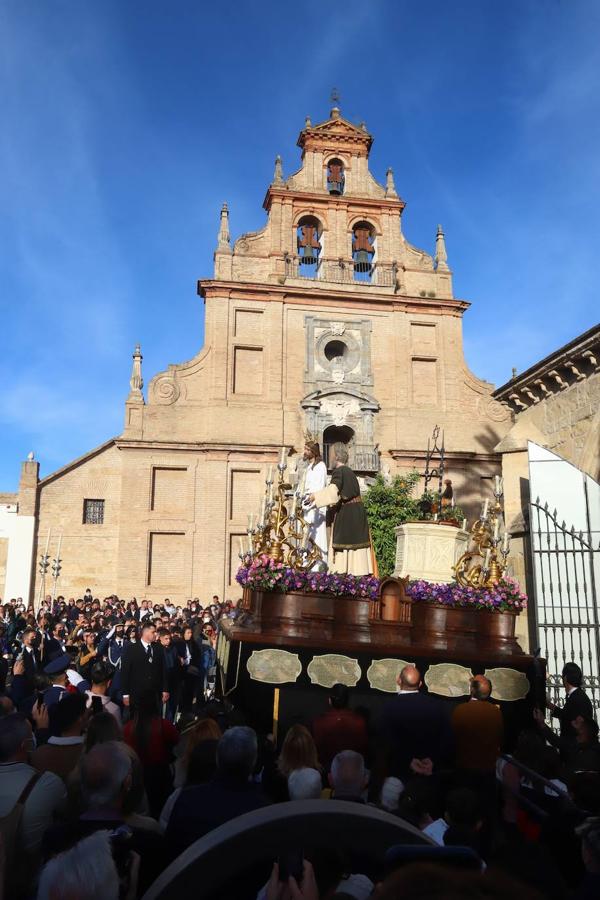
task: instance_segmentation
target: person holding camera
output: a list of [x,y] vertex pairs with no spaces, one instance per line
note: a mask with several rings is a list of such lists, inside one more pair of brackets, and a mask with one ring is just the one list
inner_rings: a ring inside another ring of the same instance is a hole
[[91,687],[86,691],[87,703],[87,708],[91,710],[92,716],[102,712],[107,712],[114,716],[120,726],[122,720],[120,707],[110,699],[109,694],[113,670],[108,664],[98,659],[91,667],[90,672]]

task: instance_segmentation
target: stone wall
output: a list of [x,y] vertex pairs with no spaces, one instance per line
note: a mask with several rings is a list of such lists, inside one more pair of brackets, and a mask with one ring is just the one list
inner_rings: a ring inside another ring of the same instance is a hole
[[[157,599],[240,595],[234,577],[240,535],[244,535],[248,513],[257,511],[267,466],[276,462],[280,445],[292,447],[297,460],[309,421],[336,426],[347,425],[391,473],[422,467],[426,444],[436,424],[444,430],[449,472],[461,501],[473,515],[499,465],[494,448],[510,426],[509,412],[491,397],[492,386],[470,374],[463,357],[461,319],[469,304],[454,297],[443,232],[438,226],[434,256],[409,244],[402,231],[403,200],[398,196],[390,170],[381,185],[368,170],[371,136],[333,111],[331,119],[317,126],[306,125],[299,140],[303,155],[299,171],[285,180],[278,169],[266,195],[267,225],[231,242],[227,206],[222,207],[213,277],[198,285],[205,302],[205,345],[194,358],[155,374],[148,387],[146,403],[141,392],[141,355],[136,357],[122,435],[39,483],[38,549],[51,528],[53,545],[62,533],[63,570],[57,590],[68,596],[81,594],[88,585],[98,594],[116,593]],[[297,227],[304,214],[320,220],[323,252],[332,264],[311,280],[289,267],[289,257],[297,253]],[[362,283],[352,277],[352,229],[362,220],[372,224],[376,266],[385,266],[385,280]],[[343,160],[347,178],[343,197],[327,192],[326,167],[333,157]],[[322,352],[329,335],[348,341],[348,355],[342,367],[329,367]],[[82,524],[84,499],[104,499],[106,516],[102,525]],[[340,281],[339,257],[349,266]]]
[[[120,453],[112,441],[106,445],[41,481],[39,487],[39,503],[36,540],[38,556],[44,549],[50,532],[49,553],[52,559],[57,554],[59,537],[63,536],[61,546],[62,569],[57,587],[58,593],[68,597],[82,596],[86,587],[101,588],[104,595],[113,591],[117,580],[118,543],[120,530],[136,529],[135,510],[128,511],[125,519],[121,520],[120,496],[121,492],[121,462]],[[84,499],[104,500],[104,524],[83,524]],[[40,574],[36,571],[33,596],[37,599],[40,585]],[[47,577],[46,588],[50,592],[51,578]]]

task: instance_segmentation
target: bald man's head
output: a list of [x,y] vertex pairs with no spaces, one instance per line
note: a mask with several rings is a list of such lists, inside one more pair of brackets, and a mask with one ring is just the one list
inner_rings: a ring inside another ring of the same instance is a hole
[[479,700],[486,700],[490,697],[492,690],[492,686],[490,680],[486,677],[482,675],[476,675],[471,682],[471,696]]
[[406,691],[417,691],[421,684],[421,675],[418,669],[412,665],[407,665],[402,669],[398,678],[398,684],[401,690]]

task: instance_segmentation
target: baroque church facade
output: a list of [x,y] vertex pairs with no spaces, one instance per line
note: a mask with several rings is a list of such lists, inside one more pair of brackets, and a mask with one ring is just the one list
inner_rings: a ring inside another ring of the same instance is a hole
[[245,534],[248,513],[257,511],[267,468],[277,461],[280,446],[288,446],[290,466],[298,464],[307,432],[322,443],[327,461],[330,446],[340,439],[349,445],[350,461],[366,485],[379,471],[389,474],[423,468],[428,439],[437,424],[444,433],[447,472],[462,507],[474,514],[501,462],[495,449],[512,424],[509,408],[492,397],[493,386],[470,373],[463,355],[462,318],[470,304],[454,296],[443,231],[438,225],[433,255],[411,245],[402,233],[404,202],[397,193],[391,168],[382,184],[368,170],[372,137],[363,125],[351,124],[334,107],[327,121],[313,126],[308,118],[298,140],[302,165],[285,179],[279,157],[263,204],[268,218],[263,228],[231,241],[227,205],[222,209],[212,278],[198,281],[198,292],[205,302],[205,345],[194,358],[153,376],[144,398],[141,353],[136,347],[123,433],[41,480],[35,459],[23,464],[20,494],[14,495],[13,524],[21,517],[19,537],[12,537],[2,558],[2,520],[0,515],[0,597],[40,595],[37,560],[47,545],[52,558],[60,536],[62,566],[57,593],[78,597],[89,585],[96,595],[116,594],[156,599],[218,596],[236,599],[239,537]]

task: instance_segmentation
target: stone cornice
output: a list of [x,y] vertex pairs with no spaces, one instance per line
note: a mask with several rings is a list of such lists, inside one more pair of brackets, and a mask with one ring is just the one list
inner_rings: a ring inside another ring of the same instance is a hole
[[[492,451],[488,453],[465,451],[453,451],[445,450],[445,460],[450,463],[471,462],[486,462],[497,464],[501,463],[501,454]],[[421,448],[416,450],[404,449],[391,449],[388,451],[394,460],[409,460],[414,463],[425,462],[427,454],[425,449]]]
[[533,406],[545,399],[561,392],[576,383],[585,381],[594,374],[600,371],[600,324],[590,329],[497,389],[492,395],[496,400],[505,404],[517,413]]
[[469,302],[455,298],[442,298],[412,297],[394,293],[392,288],[385,292],[372,285],[357,293],[346,291],[342,288],[328,287],[324,288],[321,282],[317,290],[311,283],[305,287],[287,285],[205,279],[198,281],[198,294],[204,298],[238,299],[244,301],[296,303],[319,306],[334,306],[352,309],[363,308],[368,313],[369,309],[384,309],[392,307],[394,311],[401,311],[417,314],[444,315],[461,316],[470,306]]
[[242,454],[254,454],[261,453],[265,455],[268,462],[273,456],[278,457],[281,449],[281,444],[252,444],[195,442],[149,440],[139,439],[141,440],[120,438],[115,441],[117,447],[121,450],[136,449],[167,451],[176,451],[208,453],[212,452]]
[[325,149],[331,146],[340,145],[349,150],[368,155],[373,142],[373,137],[365,128],[355,125],[340,115],[339,110],[332,109],[330,118],[325,121],[314,126],[308,123],[300,133],[296,144],[303,150],[314,150]]
[[271,184],[268,188],[263,203],[263,207],[268,213],[274,198],[280,198],[285,201],[294,201],[298,204],[314,204],[320,207],[327,207],[334,203],[338,206],[349,208],[376,210],[382,211],[391,210],[403,211],[406,205],[405,201],[400,198],[375,197],[367,195],[354,195],[346,194],[339,196],[333,196],[324,189],[320,192],[310,191],[304,191],[298,188],[290,189],[282,185],[275,185]]

